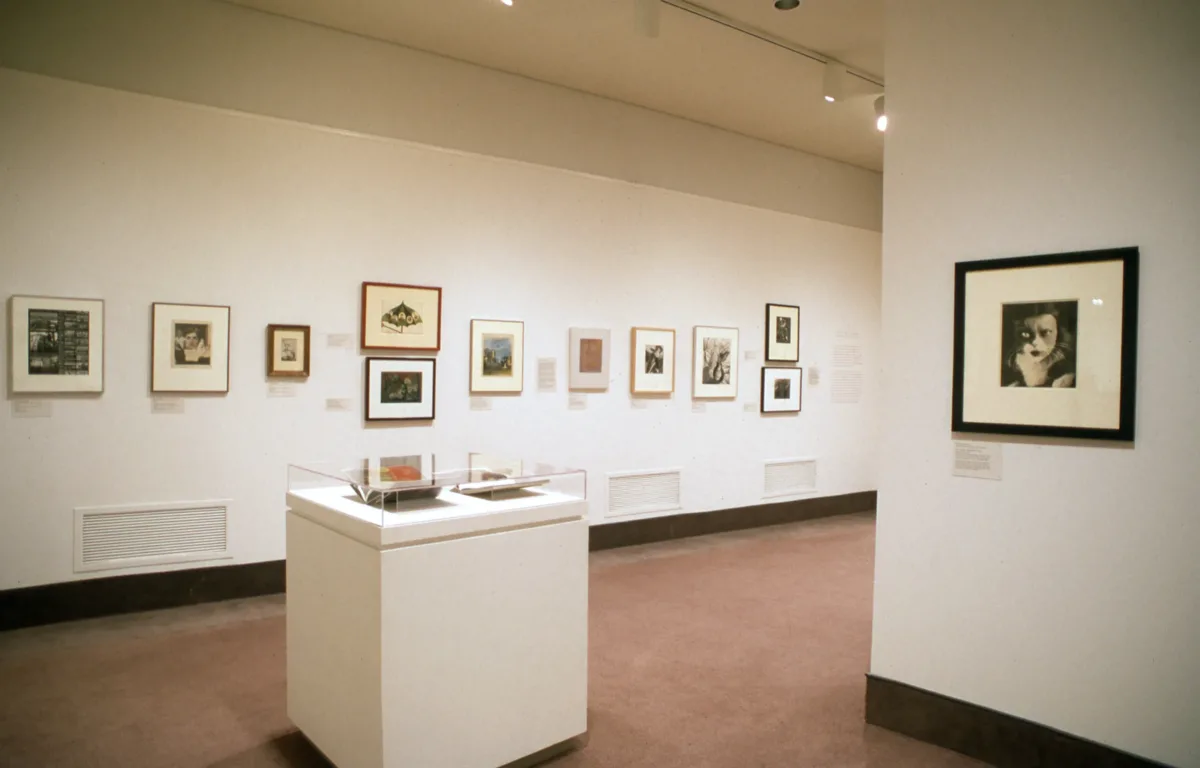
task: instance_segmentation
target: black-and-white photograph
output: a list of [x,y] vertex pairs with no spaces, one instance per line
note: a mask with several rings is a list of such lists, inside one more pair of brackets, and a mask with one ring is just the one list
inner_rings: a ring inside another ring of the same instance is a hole
[[791,318],[784,316],[776,316],[776,328],[775,339],[776,343],[787,344],[791,344]]
[[1011,303],[1002,305],[1002,341],[1001,387],[1029,387],[1074,388],[1076,384],[1076,365],[1078,300],[1063,300],[1049,302]]
[[89,313],[79,311],[30,309],[28,315],[28,341],[29,345],[28,374],[33,375],[87,375],[89,371]]
[[664,365],[665,351],[663,345],[649,344],[645,346],[645,373],[650,374],[662,374],[664,371]]
[[285,338],[280,340],[280,360],[283,362],[296,362],[298,358],[298,340],[293,338]]
[[211,367],[212,362],[211,337],[211,324],[207,323],[174,321],[172,325],[174,342],[174,353],[172,363],[174,367],[184,366],[189,367]]
[[703,359],[702,384],[722,385],[730,383],[731,358],[731,340],[727,338],[719,338],[705,337],[703,341]]
[[791,381],[788,379],[776,379],[774,382],[774,396],[776,400],[786,400],[791,398]]
[[384,371],[381,375],[380,399],[382,403],[388,404],[403,403],[420,403],[422,398],[423,373],[418,371],[404,371],[400,372]]

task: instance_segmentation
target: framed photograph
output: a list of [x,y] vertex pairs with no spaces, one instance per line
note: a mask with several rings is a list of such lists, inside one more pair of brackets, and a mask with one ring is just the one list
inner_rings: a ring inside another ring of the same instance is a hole
[[694,331],[693,368],[693,398],[736,398],[738,382],[739,329],[704,326],[695,326]]
[[291,377],[304,378],[310,375],[310,349],[311,327],[306,325],[283,325],[273,324],[267,326],[267,377]]
[[1134,440],[1138,274],[1138,248],[1115,249],[957,263],[955,279],[955,334],[952,411],[952,431],[1130,441]]
[[769,362],[787,362],[794,363],[799,361],[799,306],[794,306],[768,303],[766,306],[764,359]]
[[801,411],[801,389],[803,376],[801,368],[762,367],[760,413],[797,413]]
[[25,296],[17,295],[10,298],[10,391],[14,394],[41,393],[102,393],[104,385],[104,304],[103,300]]
[[362,286],[361,315],[361,345],[363,349],[379,350],[436,351],[440,350],[441,308],[442,288],[396,284],[364,282]]
[[472,319],[471,324],[470,373],[470,392],[474,394],[521,393],[523,389],[523,359],[524,323],[519,321],[484,320]]
[[230,307],[224,306],[153,303],[152,308],[152,391],[158,393],[226,393],[229,389]]
[[634,327],[631,331],[631,347],[630,386],[632,395],[669,395],[673,393],[675,381],[676,336],[674,329],[667,329],[644,327]]
[[366,359],[365,380],[365,420],[372,421],[429,420],[435,419],[436,383],[436,360],[429,358],[416,358],[370,357]]
[[570,328],[569,333],[569,377],[568,385],[570,390],[606,390],[609,384],[611,335],[608,329],[592,329]]

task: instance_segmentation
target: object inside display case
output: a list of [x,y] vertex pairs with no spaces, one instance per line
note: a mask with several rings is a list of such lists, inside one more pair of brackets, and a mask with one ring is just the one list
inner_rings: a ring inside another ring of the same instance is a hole
[[[342,462],[289,467],[289,489],[294,492],[326,494],[373,508],[381,525],[385,514],[423,513],[436,509],[460,508],[482,509],[468,505],[507,503],[534,497],[586,497],[586,474],[578,470],[559,468],[545,463],[517,461],[510,458],[478,453],[446,454],[448,453],[386,456]],[[361,517],[365,511],[351,513]]]

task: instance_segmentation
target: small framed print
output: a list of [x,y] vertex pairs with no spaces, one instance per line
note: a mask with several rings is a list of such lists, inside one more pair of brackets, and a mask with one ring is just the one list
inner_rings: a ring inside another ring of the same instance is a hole
[[485,320],[473,319],[471,323],[470,372],[470,394],[520,394],[523,390],[523,359],[524,323],[519,321]]
[[310,349],[311,327],[304,325],[284,325],[272,324],[267,327],[267,377],[287,377],[304,378],[310,375]]
[[675,377],[676,335],[673,329],[642,327],[634,327],[631,331],[631,351],[630,380],[631,394],[636,396],[649,395],[671,395],[674,391]]
[[104,304],[103,300],[26,296],[13,296],[10,300],[10,349],[11,393],[16,394],[43,393],[102,393],[104,386]]
[[736,398],[738,381],[739,329],[704,326],[695,326],[694,331],[693,368],[693,398]]
[[375,350],[436,351],[440,350],[441,308],[442,288],[397,284],[363,282],[362,287],[361,312],[361,345],[363,349]]
[[371,357],[366,359],[365,388],[365,420],[372,421],[429,420],[435,419],[436,383],[436,360],[429,358],[395,358]]
[[952,431],[1128,441],[1134,440],[1139,249],[1137,247],[956,263]]
[[229,389],[229,364],[230,308],[225,306],[154,303],[152,307],[152,391],[158,393],[226,393]]
[[766,308],[765,331],[765,360],[769,362],[787,362],[794,363],[799,361],[799,307],[795,306],[767,303]]
[[801,411],[801,390],[803,374],[802,368],[762,367],[760,413],[797,413]]
[[611,341],[611,332],[606,329],[592,329],[570,328],[569,333],[569,357],[570,365],[568,385],[570,390],[607,390],[609,379],[609,365]]

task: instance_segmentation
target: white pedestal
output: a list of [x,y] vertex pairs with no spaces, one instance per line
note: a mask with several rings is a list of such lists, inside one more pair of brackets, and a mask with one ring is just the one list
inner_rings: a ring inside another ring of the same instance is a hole
[[587,665],[587,530],[585,501],[553,493],[532,493],[521,499],[494,502],[447,493],[418,511],[382,514],[353,500],[349,487],[289,492],[287,527],[287,638],[288,716],[338,768],[496,768],[585,734]]

